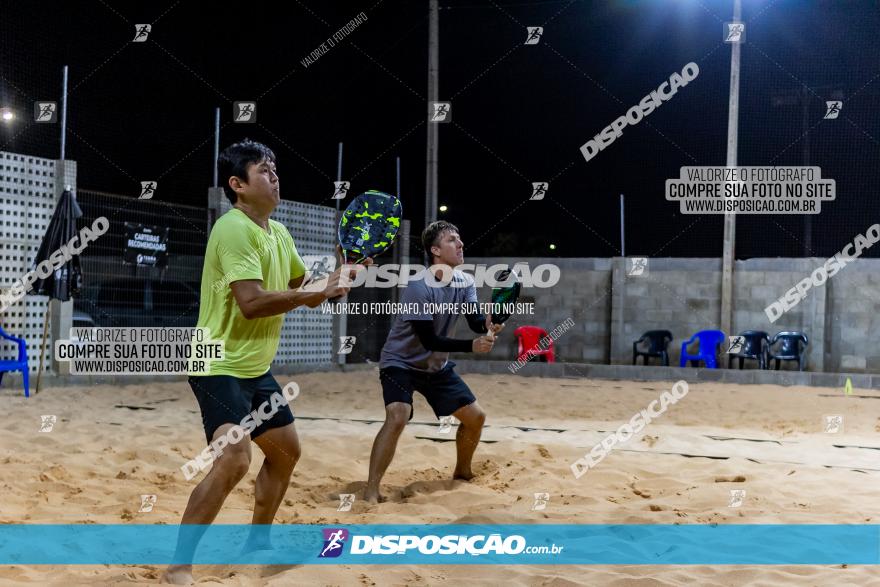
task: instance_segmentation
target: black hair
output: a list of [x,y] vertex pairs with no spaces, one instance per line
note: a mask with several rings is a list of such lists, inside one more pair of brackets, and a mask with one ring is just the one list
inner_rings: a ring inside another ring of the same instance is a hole
[[235,204],[237,200],[237,195],[229,185],[229,178],[236,176],[246,183],[248,179],[247,170],[248,165],[259,163],[265,160],[275,163],[275,154],[270,148],[261,143],[246,138],[240,142],[231,145],[221,152],[218,159],[218,175],[220,184],[231,203]]
[[431,247],[436,245],[441,234],[445,231],[452,231],[458,233],[459,231],[457,227],[451,223],[443,220],[431,222],[423,231],[421,237],[422,244],[425,252],[430,256],[432,261],[434,256],[431,251]]

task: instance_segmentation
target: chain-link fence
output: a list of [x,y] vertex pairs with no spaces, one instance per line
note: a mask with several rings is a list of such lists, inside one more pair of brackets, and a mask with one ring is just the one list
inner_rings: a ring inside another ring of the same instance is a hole
[[[86,249],[81,256],[84,286],[81,296],[75,299],[74,326],[142,327],[151,326],[180,327],[195,326],[198,318],[201,271],[207,239],[207,210],[184,205],[138,199],[88,190],[77,190],[77,199],[83,212],[82,225],[88,225],[100,216],[108,217],[110,230]],[[160,255],[157,264],[138,262],[137,255],[145,253],[131,239],[146,230],[163,236],[158,247]]]

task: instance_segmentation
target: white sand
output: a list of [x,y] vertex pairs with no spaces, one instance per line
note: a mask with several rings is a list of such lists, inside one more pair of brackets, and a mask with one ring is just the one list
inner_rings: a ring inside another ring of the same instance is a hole
[[[343,420],[297,420],[304,453],[275,522],[320,524],[349,523],[878,523],[876,492],[880,478],[880,452],[865,447],[880,447],[880,392],[858,390],[848,398],[842,390],[710,383],[691,384],[688,396],[577,481],[568,466],[614,428],[647,405],[672,384],[473,375],[465,377],[489,415],[483,439],[475,458],[476,479],[470,483],[450,481],[455,445],[416,438],[437,435],[437,428],[414,422],[436,422],[427,404],[418,396],[413,423],[407,429],[382,487],[390,501],[370,508],[358,500],[350,513],[336,511],[339,493],[359,493],[366,478],[371,442],[380,425],[351,421],[384,417],[377,373],[367,372],[278,376],[280,384],[295,379],[303,391],[294,404],[295,415]],[[0,393],[0,407],[6,415],[0,435],[2,487],[1,523],[178,523],[195,480],[186,482],[178,467],[204,447],[199,409],[186,382],[142,385],[50,388],[27,400],[7,386]],[[195,567],[196,581],[227,585],[449,585],[463,584],[552,585],[880,585],[880,569],[875,567],[805,566],[770,567],[750,566],[328,566],[270,567],[209,565]],[[7,566],[0,570],[1,584],[101,585],[157,582],[160,566]],[[228,498],[218,523],[249,523],[254,481],[262,460],[256,446],[250,474]],[[844,415],[843,432],[824,434],[823,415]],[[546,511],[531,512],[534,492],[551,493]],[[153,512],[138,513],[141,493],[158,495]],[[743,507],[728,508],[729,490],[746,489]],[[39,433],[41,414],[58,415],[53,432]],[[561,429],[568,432],[522,431],[514,426]],[[116,404],[151,407],[155,410],[129,410]]]

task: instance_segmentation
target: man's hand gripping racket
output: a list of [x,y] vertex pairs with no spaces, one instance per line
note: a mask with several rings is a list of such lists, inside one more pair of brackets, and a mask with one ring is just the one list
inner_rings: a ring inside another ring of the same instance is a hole
[[513,307],[521,293],[521,284],[516,273],[509,269],[505,269],[498,275],[499,286],[493,287],[491,298],[492,310],[498,309],[496,313],[487,313],[486,320],[487,334],[474,340],[473,349],[475,353],[487,353],[491,351],[494,345],[496,335],[504,329],[504,324],[511,316]]

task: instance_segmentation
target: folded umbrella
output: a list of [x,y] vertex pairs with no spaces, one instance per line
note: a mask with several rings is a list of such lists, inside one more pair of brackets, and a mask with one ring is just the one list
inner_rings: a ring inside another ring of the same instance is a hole
[[[42,261],[48,261],[51,254],[65,246],[77,235],[76,220],[84,215],[69,187],[61,195],[40,246],[31,266],[32,272]],[[38,277],[33,284],[30,295],[45,295],[63,302],[78,294],[82,285],[82,276],[79,255],[73,255],[70,260],[43,279]],[[49,304],[45,317],[40,356],[40,362],[35,393],[39,393],[51,305]]]

